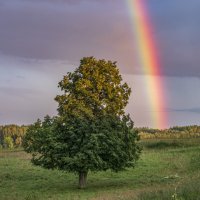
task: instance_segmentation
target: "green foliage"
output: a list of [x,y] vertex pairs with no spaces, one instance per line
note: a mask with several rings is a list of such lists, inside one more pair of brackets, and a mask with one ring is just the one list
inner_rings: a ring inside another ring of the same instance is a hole
[[57,168],[63,170],[75,172],[79,172],[81,171],[86,172],[90,170],[94,171],[111,169],[115,171],[121,170],[127,167],[134,166],[139,154],[139,148],[136,144],[138,137],[137,133],[132,130],[132,123],[129,117],[124,117],[121,121],[119,118],[111,116],[104,117],[94,120],[89,120],[76,118],[70,119],[64,121],[59,118],[50,119],[46,117],[43,122],[38,121],[29,128],[24,140],[23,146],[27,152],[33,152],[32,162],[37,165],[40,165],[46,168]]
[[181,143],[175,140],[173,141],[158,141],[153,143],[149,143],[144,147],[155,149],[159,149],[172,148],[181,147]]
[[27,134],[25,135],[23,144],[25,151],[33,154],[32,162],[37,165],[51,169],[55,168],[66,171],[74,172],[79,174],[80,187],[84,186],[88,171],[97,171],[110,169],[117,172],[131,166],[133,167],[136,161],[139,157],[140,149],[136,142],[139,138],[137,132],[133,130],[133,123],[129,115],[125,115],[124,109],[127,104],[131,90],[126,83],[121,84],[122,80],[115,62],[101,60],[97,60],[92,57],[87,57],[82,59],[78,68],[73,72],[67,74],[59,84],[60,89],[65,92],[54,99],[58,102],[58,108],[59,116],[51,119],[49,116],[45,117],[44,122],[38,121],[28,129]]
[[9,148],[12,149],[14,147],[13,140],[10,136],[8,136],[4,138],[4,144],[3,144],[5,148]]
[[186,147],[192,147],[199,146],[200,142],[200,138],[181,139],[177,138],[178,139],[144,139],[139,141],[140,146],[145,150],[151,150],[149,149],[155,150],[159,150],[163,149],[164,150],[168,150],[172,148],[179,149]]
[[[26,152],[31,153],[33,153],[32,162],[36,165],[41,165],[42,167],[49,168],[55,168],[55,163],[54,165],[55,160],[52,156],[52,150],[53,152],[56,145],[55,141],[54,143],[53,131],[52,131],[54,127],[52,123],[53,123],[53,119],[52,119],[48,116],[44,117],[44,122],[42,122],[38,119],[36,123],[30,126],[26,134],[23,139],[23,146]],[[54,157],[56,156],[55,154]]]

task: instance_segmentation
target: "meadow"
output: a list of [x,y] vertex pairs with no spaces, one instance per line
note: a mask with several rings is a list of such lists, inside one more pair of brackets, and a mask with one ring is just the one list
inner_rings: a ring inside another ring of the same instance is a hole
[[170,199],[179,200],[200,200],[200,138],[192,138],[188,139],[144,139],[139,142],[143,149],[141,156],[135,167],[119,173],[115,173],[111,171],[101,172],[90,172],[88,176],[87,189],[77,189],[77,183],[78,179],[76,175],[55,170],[47,170],[32,165],[30,161],[30,155],[26,154],[22,149],[4,150],[0,150],[0,200],[7,200],[77,200],[81,199],[86,200],[112,200],[116,199],[121,200],[166,200]]

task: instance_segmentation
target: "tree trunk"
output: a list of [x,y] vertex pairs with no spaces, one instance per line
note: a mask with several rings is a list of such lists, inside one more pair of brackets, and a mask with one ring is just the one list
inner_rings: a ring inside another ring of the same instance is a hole
[[87,173],[89,172],[79,172],[79,186],[78,184],[79,189],[82,189],[86,187]]

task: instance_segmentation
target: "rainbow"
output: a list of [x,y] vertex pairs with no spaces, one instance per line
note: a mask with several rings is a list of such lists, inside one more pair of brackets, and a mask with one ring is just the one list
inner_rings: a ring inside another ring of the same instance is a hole
[[133,27],[134,35],[137,45],[138,58],[139,64],[142,69],[144,73],[148,75],[145,81],[146,81],[147,94],[149,99],[149,103],[150,109],[152,113],[151,122],[153,127],[156,128],[162,129],[167,127],[167,116],[165,110],[165,103],[164,88],[163,81],[162,81],[158,55],[156,51],[156,46],[152,31],[152,23],[151,25],[145,2],[145,0],[127,0],[127,5],[130,10],[132,26]]

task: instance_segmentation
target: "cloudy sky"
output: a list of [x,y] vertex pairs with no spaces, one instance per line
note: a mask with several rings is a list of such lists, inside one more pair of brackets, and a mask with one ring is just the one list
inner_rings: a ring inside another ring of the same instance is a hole
[[[124,79],[133,88],[129,104],[126,110],[131,114],[136,126],[147,126],[152,127],[152,113],[160,112],[149,107],[147,92],[148,87],[144,81],[152,74],[144,74],[139,66],[135,64],[134,59],[137,52],[131,19],[131,14],[126,0],[12,0],[0,0],[0,7],[0,124],[8,124],[12,123],[23,124],[31,123],[47,114],[55,115],[57,106],[54,98],[59,92],[57,84],[64,74],[78,67],[80,59],[85,56],[92,56],[117,61],[119,67]],[[167,127],[178,125],[200,124],[200,45],[199,37],[200,33],[199,21],[200,17],[200,0],[169,0],[165,1],[155,0],[144,0],[147,5],[152,24],[158,52],[162,74],[161,78],[164,84],[164,91],[166,98],[165,112],[168,117]]]

